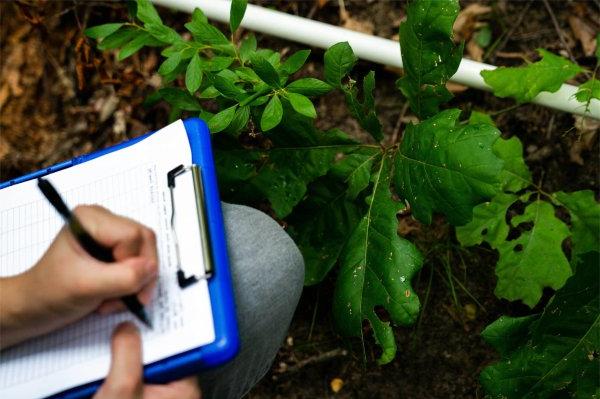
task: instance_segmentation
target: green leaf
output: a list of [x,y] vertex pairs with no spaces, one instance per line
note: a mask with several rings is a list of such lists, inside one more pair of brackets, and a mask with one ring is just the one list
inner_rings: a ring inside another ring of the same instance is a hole
[[381,141],[383,137],[382,127],[376,113],[373,93],[375,84],[374,71],[370,71],[363,79],[363,95],[364,99],[362,103],[358,100],[358,91],[355,87],[349,88],[343,87],[346,101],[350,113],[369,134],[377,141]]
[[295,81],[289,84],[285,89],[290,92],[297,93],[307,96],[320,96],[325,94],[332,90],[332,86],[318,79],[312,78],[304,78]]
[[271,99],[265,108],[262,115],[261,120],[261,127],[262,131],[267,131],[273,128],[278,125],[281,121],[283,115],[283,111],[281,102],[278,95],[273,95]]
[[375,312],[375,307],[384,307],[394,324],[407,325],[415,323],[420,307],[418,298],[411,286],[411,279],[422,264],[422,256],[413,244],[398,236],[396,215],[403,207],[402,203],[393,200],[390,188],[392,169],[392,152],[384,156],[372,176],[373,192],[367,199],[367,211],[349,238],[341,257],[341,266],[336,283],[333,302],[333,312],[336,323],[344,335],[363,337],[363,320],[367,320],[372,328],[376,342],[381,346],[383,353],[377,362],[384,364],[393,360],[396,352],[396,345],[393,332],[389,322],[383,322]]
[[470,115],[469,120],[469,124],[477,124],[479,123],[488,124],[492,126],[496,127],[496,125],[490,115],[474,110],[473,110]]
[[589,190],[585,190],[570,193],[558,192],[553,195],[554,199],[567,208],[571,216],[572,232],[572,243],[573,245],[572,258],[578,257],[581,254],[592,251],[600,252],[600,205],[595,199],[593,191]]
[[235,115],[236,110],[239,104],[236,104],[219,112],[212,117],[208,123],[208,126],[211,133],[216,133],[220,132],[224,130],[229,126],[233,119]]
[[332,46],[325,52],[324,59],[324,75],[326,82],[336,87],[341,87],[341,80],[345,75],[351,71],[358,59],[353,52],[348,42],[340,42]]
[[561,288],[572,273],[569,263],[561,248],[562,241],[570,235],[568,227],[555,216],[554,207],[547,202],[536,200],[525,208],[524,214],[513,217],[510,224],[515,227],[522,223],[531,223],[531,230],[523,231],[519,237],[510,241],[505,241],[497,246],[500,255],[496,268],[496,274],[498,278],[495,294],[499,297],[512,301],[521,300],[530,307],[534,307],[541,298],[543,289],[547,287],[555,289]]
[[166,101],[173,106],[178,108],[182,110],[193,111],[199,111],[202,109],[197,99],[186,91],[175,88],[169,87],[171,88],[163,88],[159,90],[160,96]]
[[305,63],[311,51],[309,50],[299,50],[285,60],[281,67],[282,70],[289,75],[290,75],[298,71]]
[[239,55],[241,59],[244,63],[250,60],[251,55],[256,51],[257,46],[257,42],[254,34],[249,34],[241,43],[239,49]]
[[230,13],[230,27],[232,34],[237,30],[242,20],[246,10],[247,4],[247,0],[234,0],[231,2]]
[[219,72],[229,67],[233,62],[234,58],[226,56],[216,56],[209,59],[200,58],[200,61],[202,70],[212,72]]
[[87,28],[84,32],[85,35],[93,39],[97,39],[106,37],[110,35],[120,29],[124,24],[122,23],[109,23],[105,24]]
[[348,186],[346,194],[347,198],[352,200],[356,199],[359,194],[369,186],[371,174],[371,170],[376,159],[380,154],[376,146],[367,151],[353,153],[346,156],[342,160],[332,167],[330,174],[344,181]]
[[481,48],[485,48],[491,44],[492,34],[492,32],[489,25],[485,25],[485,26],[475,33],[474,36],[475,41]]
[[211,45],[220,45],[228,47],[232,46],[228,39],[223,35],[220,30],[206,22],[204,22],[199,18],[192,18],[191,22],[185,24],[186,29],[191,32],[195,39],[203,43]]
[[113,49],[121,47],[126,43],[132,40],[142,32],[138,29],[124,27],[107,36],[99,43],[98,48],[100,50],[106,50]]
[[239,173],[245,174],[245,183],[241,185],[229,176],[219,176],[219,183],[223,193],[227,193],[226,200],[248,203],[249,198],[254,197],[258,202],[264,198],[268,199],[275,214],[280,218],[288,216],[292,210],[305,196],[308,184],[317,178],[326,174],[333,164],[336,154],[347,148],[354,148],[357,146],[333,146],[321,145],[309,146],[303,145],[290,146],[268,150],[238,150],[220,151],[216,152],[217,162],[217,170],[229,168],[234,164],[241,165],[247,165]]
[[310,99],[301,94],[289,92],[285,95],[290,102],[294,110],[299,113],[310,118],[316,118],[316,111]]
[[196,7],[193,11],[192,14],[192,23],[197,24],[208,24],[208,19],[204,13],[203,14],[202,10]]
[[506,214],[509,207],[519,198],[514,194],[498,193],[491,201],[482,203],[473,208],[473,219],[466,225],[456,227],[456,232],[457,238],[463,246],[471,246],[480,244],[484,241],[488,242],[493,248],[496,248],[505,241],[509,233],[509,226],[506,222]]
[[152,44],[154,39],[151,35],[145,32],[141,32],[132,40],[128,43],[123,46],[120,51],[117,58],[120,61],[124,60],[138,51],[146,45]]
[[517,192],[527,187],[532,184],[530,171],[523,157],[523,149],[521,141],[515,135],[507,140],[500,138],[494,143],[493,150],[494,154],[504,161],[503,169],[500,175],[501,184],[504,191],[511,192]]
[[420,0],[409,2],[407,10],[407,20],[400,25],[399,31],[401,52],[405,76],[399,79],[396,84],[409,101],[411,109],[422,119],[435,115],[439,109],[439,105],[446,102],[453,97],[444,85],[456,71],[462,59],[463,45],[455,45],[452,40],[452,28],[459,11],[458,0]]
[[442,212],[452,225],[463,225],[472,219],[472,210],[474,206],[494,196],[499,190],[499,176],[503,163],[492,151],[492,147],[499,136],[498,130],[488,124],[455,126],[461,110],[452,109],[444,111],[437,115],[416,125],[408,125],[396,159],[395,185],[399,194],[410,203],[413,214],[416,218],[425,223],[431,222],[433,212]]
[[241,130],[245,128],[248,122],[250,114],[250,106],[240,106],[236,111],[233,119],[229,126],[228,125],[227,131],[237,135]]
[[597,392],[600,369],[600,358],[596,355],[600,349],[600,303],[598,299],[600,277],[598,263],[598,253],[587,253],[581,264],[577,266],[577,271],[555,295],[540,316],[516,319],[504,316],[486,328],[482,334],[484,338],[492,343],[501,352],[502,360],[484,369],[479,378],[490,398],[525,399],[568,397],[592,398]]
[[583,70],[581,67],[562,57],[553,54],[543,49],[538,49],[538,52],[542,58],[540,61],[520,67],[501,67],[494,70],[485,70],[480,73],[486,83],[491,86],[495,95],[501,97],[512,97],[519,103],[529,102],[538,95],[541,91],[553,92],[557,91],[565,81],[575,76]]
[[251,60],[253,69],[260,78],[271,87],[276,88],[280,88],[280,81],[279,76],[275,68],[263,57],[255,53],[251,56]]
[[177,67],[181,61],[181,53],[176,53],[166,59],[161,65],[158,70],[159,75],[167,75],[173,72]]
[[181,42],[182,40],[178,33],[170,27],[160,24],[152,25],[154,24],[145,24],[145,27],[151,35],[162,42],[167,43],[173,44],[177,42]]
[[214,75],[214,86],[224,97],[238,101],[241,101],[247,96],[245,90],[237,86],[230,80],[226,78],[221,75]]
[[201,60],[197,52],[192,58],[186,69],[185,82],[186,87],[188,91],[192,94],[199,89],[202,81],[202,77]]
[[577,101],[588,104],[592,99],[600,100],[600,80],[594,79],[596,78],[592,78],[579,86],[578,90],[575,94]]
[[150,1],[151,0],[137,0],[137,18],[146,24],[157,24],[162,25],[162,21],[159,15],[154,7]]

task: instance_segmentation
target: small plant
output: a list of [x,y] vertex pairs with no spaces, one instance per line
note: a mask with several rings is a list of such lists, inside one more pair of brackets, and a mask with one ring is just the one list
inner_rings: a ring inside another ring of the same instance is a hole
[[[444,214],[449,223],[456,226],[458,239],[464,245],[475,245],[484,241],[499,251],[497,296],[511,300],[520,300],[532,307],[539,301],[544,287],[560,290],[555,297],[562,298],[581,277],[573,276],[573,270],[560,245],[569,236],[573,244],[572,264],[589,251],[599,250],[600,209],[591,191],[546,193],[531,181],[519,138],[503,139],[489,116],[474,111],[468,120],[460,120],[460,109],[439,110],[452,96],[444,84],[458,69],[464,46],[452,42],[452,25],[459,11],[458,0],[419,0],[408,4],[407,19],[399,28],[405,74],[396,84],[421,122],[408,125],[398,142],[383,144],[384,134],[376,113],[374,97],[375,77],[373,70],[362,78],[362,84],[350,76],[357,59],[348,43],[337,43],[324,54],[324,79],[294,77],[309,57],[310,50],[301,50],[283,59],[278,52],[257,47],[256,38],[250,34],[238,42],[234,39],[246,7],[246,1],[232,1],[229,38],[212,26],[198,8],[185,26],[192,38],[186,39],[163,23],[149,0],[138,0],[130,22],[88,28],[87,35],[100,40],[100,50],[120,48],[118,59],[126,58],[145,46],[161,46],[164,59],[158,71],[166,85],[148,98],[148,104],[163,100],[172,105],[171,118],[176,119],[184,110],[206,119],[213,135],[222,199],[251,204],[268,202],[275,216],[287,222],[288,230],[302,250],[306,264],[306,284],[317,284],[338,265],[332,312],[342,334],[363,337],[365,320],[382,350],[379,363],[391,362],[397,350],[391,325],[409,325],[416,320],[421,304],[410,283],[424,259],[412,242],[398,236],[398,213],[409,214],[424,223],[430,223],[434,213]],[[499,95],[514,96],[519,102],[530,101],[538,92],[557,90],[561,83],[582,69],[555,55],[540,50],[542,61],[519,69],[502,69],[482,74]],[[350,113],[371,137],[371,143],[357,142],[338,129],[323,131],[315,128],[316,111],[312,101],[334,89],[342,91]],[[582,84],[577,98],[588,102],[598,94],[593,78],[588,82],[590,97]],[[534,336],[544,324],[546,310],[538,321],[518,324]],[[524,214],[507,219],[508,208],[519,200],[525,207]],[[565,208],[571,216],[571,227],[555,217],[555,208]],[[520,228],[524,230],[517,239],[508,240],[509,230]],[[383,320],[379,309],[385,309],[391,322]],[[482,378],[494,381],[493,368]],[[504,332],[499,323],[487,330]],[[516,352],[512,347],[502,352],[507,357]],[[492,393],[494,383],[483,383]],[[560,299],[555,299],[552,306],[562,306]],[[522,82],[513,87],[507,80]]]

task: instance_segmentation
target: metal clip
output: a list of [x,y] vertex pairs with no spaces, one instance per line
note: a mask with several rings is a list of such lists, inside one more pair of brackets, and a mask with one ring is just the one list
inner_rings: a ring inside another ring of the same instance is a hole
[[[198,165],[193,164],[189,166],[180,165],[173,169],[167,173],[167,180],[170,192],[171,206],[171,215],[170,224],[174,239],[177,264],[177,278],[179,286],[183,289],[193,284],[202,279],[209,279],[213,274],[213,269],[212,256],[210,244],[210,238],[207,225],[207,218],[204,203],[204,194],[201,171]],[[175,182],[176,178],[187,172],[191,172],[195,196],[195,201],[198,224],[200,231],[200,241],[202,252],[204,259],[204,276],[199,276],[193,275],[186,276],[181,266],[181,259],[180,248],[175,223],[175,203],[174,196]]]

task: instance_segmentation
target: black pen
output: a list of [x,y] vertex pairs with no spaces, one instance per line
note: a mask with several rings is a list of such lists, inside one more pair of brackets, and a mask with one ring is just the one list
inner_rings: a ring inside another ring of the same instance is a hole
[[[110,263],[115,261],[111,250],[98,243],[83,227],[77,218],[69,209],[56,190],[48,180],[42,178],[38,178],[38,187],[46,198],[63,218],[69,227],[70,230],[79,243],[87,253],[96,259],[103,262]],[[149,327],[152,328],[151,322],[145,311],[143,306],[139,301],[136,295],[128,295],[121,298],[126,307],[140,320]]]

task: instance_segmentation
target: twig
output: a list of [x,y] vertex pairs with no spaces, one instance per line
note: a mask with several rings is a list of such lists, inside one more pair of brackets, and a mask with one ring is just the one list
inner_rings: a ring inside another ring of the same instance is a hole
[[409,105],[408,100],[404,105],[398,118],[393,131],[391,138],[391,143],[392,145],[396,143],[399,137],[399,134],[402,123],[408,109]]
[[492,45],[483,57],[483,61],[487,60],[490,55],[493,51],[498,51],[502,49],[506,44],[514,32],[520,25],[527,13],[534,0],[530,0],[522,11],[517,21],[506,33],[496,46]]
[[280,367],[275,371],[279,374],[289,374],[294,373],[299,371],[306,366],[330,360],[337,357],[344,356],[348,356],[348,351],[344,349],[337,348],[308,358],[300,361],[293,365],[289,366]]
[[569,56],[570,59],[575,63],[577,63],[572,54],[564,38],[562,30],[561,30],[555,15],[550,5],[547,0],[543,0],[545,6],[550,16],[557,34],[565,50]]

